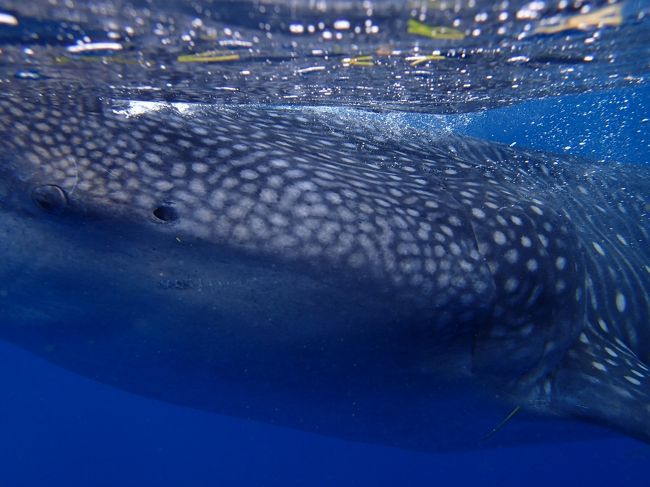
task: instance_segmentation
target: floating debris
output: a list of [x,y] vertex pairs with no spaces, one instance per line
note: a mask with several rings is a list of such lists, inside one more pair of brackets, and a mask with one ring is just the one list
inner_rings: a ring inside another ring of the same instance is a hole
[[310,73],[323,71],[326,69],[325,66],[311,66],[313,67],[309,67],[296,70],[298,74],[308,74]]
[[586,30],[605,27],[615,27],[620,26],[623,22],[623,16],[622,14],[623,4],[604,7],[593,12],[566,17],[555,17],[542,22],[542,24],[535,29],[534,34],[553,34],[573,30]]
[[72,62],[81,62],[113,64],[136,65],[142,64],[139,61],[122,57],[118,57],[102,55],[101,56],[93,55],[83,55],[79,56],[75,55],[76,56],[55,56],[54,61],[58,64],[66,64]]
[[207,51],[202,53],[183,55],[178,56],[177,61],[183,63],[200,63],[223,62],[236,61],[240,60],[240,55],[222,51]]
[[343,66],[347,67],[351,66],[370,67],[374,66],[374,58],[371,56],[357,56],[359,57],[345,58],[342,61]]
[[465,34],[457,29],[443,26],[430,26],[414,19],[408,19],[407,32],[410,34],[417,35],[434,39],[449,40],[461,40],[465,38]]
[[246,48],[250,48],[254,46],[253,42],[236,39],[225,39],[218,42],[219,46],[229,47]]
[[122,44],[115,42],[97,42],[93,43],[82,43],[69,46],[65,49],[70,53],[74,54],[81,53],[90,53],[95,52],[114,51],[118,51],[123,50]]
[[42,75],[38,71],[34,70],[22,70],[24,71],[19,71],[15,73],[15,78],[19,79],[28,80],[38,80],[42,79]]
[[410,62],[411,66],[415,66],[431,61],[444,60],[446,57],[438,54],[434,54],[430,55],[420,55],[410,56],[405,58],[406,61]]

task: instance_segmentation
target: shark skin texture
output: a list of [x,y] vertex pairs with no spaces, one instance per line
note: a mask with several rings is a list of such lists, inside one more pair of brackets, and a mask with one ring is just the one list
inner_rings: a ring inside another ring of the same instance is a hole
[[471,138],[431,134],[404,127],[392,131],[364,111],[272,108],[127,103],[95,97],[75,88],[44,91],[6,87],[0,102],[0,337],[63,367],[115,387],[176,404],[353,440],[419,450],[436,450],[481,446],[481,438],[512,408],[523,411],[496,435],[501,445],[536,440],[546,422],[578,418],[648,441],[650,437],[650,358],[648,204],[649,170],[644,164],[607,164],[512,148]]

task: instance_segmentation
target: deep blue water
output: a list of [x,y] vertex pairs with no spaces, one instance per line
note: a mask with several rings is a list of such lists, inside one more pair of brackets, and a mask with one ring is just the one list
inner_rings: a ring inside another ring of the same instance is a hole
[[[503,449],[441,454],[427,454],[347,442],[181,408],[125,393],[58,368],[0,341],[0,486],[192,486],[247,485],[287,486],[296,485],[484,485],[517,486],[582,485],[645,485],[650,461],[650,446],[620,437],[585,442],[568,442]],[[645,89],[546,100],[463,118],[459,131],[508,143],[599,158],[646,162],[650,159],[648,139],[649,90]]]
[[575,443],[564,443],[462,453],[426,454],[368,445],[351,443],[177,407],[125,393],[64,371],[3,343],[0,347],[0,384],[3,389],[0,450],[0,486],[205,486],[228,485],[274,486],[385,485],[490,485],[513,486],[586,485],[644,485],[650,460],[650,448],[632,440],[621,438]]
[[650,163],[648,156],[650,149],[650,89],[646,86],[586,95],[574,95],[522,103],[515,106],[487,111],[479,115],[470,116],[465,127],[459,132],[507,144],[515,143],[521,147],[533,147],[540,150],[576,155],[598,160],[640,163]]

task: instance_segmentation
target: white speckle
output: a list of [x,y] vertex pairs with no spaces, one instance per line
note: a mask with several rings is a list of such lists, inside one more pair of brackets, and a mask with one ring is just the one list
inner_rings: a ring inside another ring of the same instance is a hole
[[473,208],[472,211],[473,216],[474,216],[477,218],[481,219],[485,217],[485,212],[482,210],[478,208]]
[[628,245],[627,241],[625,239],[622,235],[618,234],[616,236],[620,243],[626,246]]
[[620,338],[616,337],[615,336],[615,341],[621,348],[629,350],[627,346]]
[[639,386],[641,385],[641,383],[637,378],[629,376],[625,375],[627,376],[624,376],[625,379],[632,384]]
[[217,150],[217,155],[222,158],[227,158],[231,156],[233,151],[227,148],[220,148],[218,149]]
[[222,180],[221,184],[224,189],[232,189],[239,185],[239,181],[237,178],[231,177],[227,177]]
[[282,169],[287,168],[289,167],[289,163],[285,160],[279,159],[273,159],[270,163],[271,166],[275,168]]
[[278,201],[278,195],[276,191],[272,189],[268,188],[264,188],[260,193],[259,197],[261,202],[268,203],[274,203]]
[[169,181],[162,180],[155,183],[155,185],[156,189],[160,191],[167,191],[173,188],[174,184]]
[[538,268],[538,264],[536,260],[535,259],[531,259],[527,261],[526,266],[529,271],[533,272],[537,270]]
[[515,292],[519,284],[518,280],[514,278],[510,278],[506,280],[504,287],[505,291],[510,293]]
[[513,224],[518,225],[516,226],[521,226],[522,224],[523,223],[521,218],[517,216],[513,215],[510,218]]
[[505,259],[511,264],[515,264],[518,260],[518,253],[516,249],[509,249],[505,254]]
[[185,165],[180,163],[173,163],[171,171],[171,175],[179,178],[185,176],[186,172],[187,169]]
[[147,152],[146,154],[145,152],[144,158],[148,161],[154,164],[160,164],[163,162],[161,157],[157,154],[151,152]]
[[451,228],[445,225],[441,225],[440,228],[443,233],[450,237],[453,237],[454,235],[454,234]]
[[522,236],[520,240],[523,247],[529,248],[532,244],[532,242],[530,238],[526,236]]
[[617,291],[616,296],[616,307],[619,312],[624,312],[626,308],[626,300],[625,296],[621,293]]
[[250,169],[245,169],[241,171],[240,176],[242,178],[248,180],[254,180],[258,178],[258,174],[257,172]]
[[592,242],[592,245],[595,250],[602,256],[605,256],[605,252],[603,248],[596,242]]
[[585,333],[581,333],[579,337],[580,342],[585,343],[583,344],[588,344],[590,343],[588,338]]
[[598,323],[602,331],[607,332],[609,332],[608,326],[606,322],[600,318],[598,318]]
[[205,186],[202,180],[195,179],[190,182],[189,187],[190,191],[191,191],[197,195],[203,195],[205,192]]
[[612,357],[617,358],[618,356],[618,354],[612,349],[608,347],[604,347],[605,350],[607,354],[608,354]]
[[591,308],[592,306],[593,310],[597,310],[598,308],[598,302],[596,296],[596,294],[592,292],[590,294]]
[[566,266],[566,258],[565,258],[561,256],[557,258],[555,262],[556,268],[559,270],[564,270]]
[[428,199],[425,203],[425,207],[434,209],[438,209],[439,208],[439,204],[437,202],[429,200]]
[[538,206],[532,205],[531,204],[530,208],[532,211],[541,216],[543,213],[542,208],[541,210]]
[[209,167],[207,164],[203,163],[193,163],[192,166],[192,170],[198,174],[204,174],[208,172],[209,171]]
[[214,214],[207,209],[205,208],[200,208],[195,211],[195,216],[198,220],[202,222],[207,223],[211,222],[214,218]]
[[198,126],[193,126],[191,130],[194,134],[201,136],[206,136],[208,135],[208,131],[204,127]]
[[598,370],[605,372],[607,371],[607,369],[605,365],[601,363],[594,361],[593,360],[592,365],[593,367]]
[[494,242],[498,244],[499,245],[504,245],[506,242],[506,238],[504,233],[500,231],[495,231],[493,235]]

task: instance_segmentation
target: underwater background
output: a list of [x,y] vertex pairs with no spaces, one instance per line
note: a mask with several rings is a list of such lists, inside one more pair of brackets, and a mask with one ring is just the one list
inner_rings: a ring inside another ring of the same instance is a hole
[[[349,442],[184,408],[133,395],[93,381],[50,364],[10,344],[0,340],[0,487],[65,486],[206,486],[229,485],[259,486],[474,485],[524,486],[575,485],[646,485],[650,460],[649,446],[604,430],[601,438],[576,441],[558,423],[553,442],[513,447],[431,454]],[[637,87],[594,90],[584,93],[530,100],[474,113],[440,114],[408,114],[399,120],[427,130],[469,135],[520,147],[577,155],[593,159],[637,164],[650,162],[650,90],[641,75]]]

